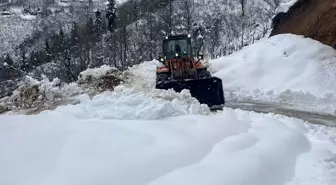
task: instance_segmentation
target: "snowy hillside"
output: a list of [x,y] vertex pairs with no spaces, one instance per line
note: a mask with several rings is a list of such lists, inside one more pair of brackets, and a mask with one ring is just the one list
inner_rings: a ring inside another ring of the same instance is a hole
[[211,61],[211,67],[215,75],[223,79],[224,88],[227,93],[228,99],[273,101],[276,102],[288,103],[315,110],[316,111],[323,111],[332,113],[336,113],[336,53],[334,49],[311,39],[305,38],[299,36],[287,34],[275,36],[269,39],[264,39],[257,43],[249,46],[240,51],[229,56]]
[[21,17],[17,16],[11,16],[5,17],[1,16],[0,19],[0,56],[1,56],[7,53],[12,53],[17,46],[18,46],[26,39],[31,35],[34,29],[34,21],[32,20],[22,19]]

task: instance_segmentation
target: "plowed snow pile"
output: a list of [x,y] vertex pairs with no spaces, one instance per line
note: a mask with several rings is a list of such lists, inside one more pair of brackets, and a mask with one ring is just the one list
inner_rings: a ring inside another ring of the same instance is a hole
[[[188,91],[184,91],[178,94],[172,91],[158,91],[154,90],[149,92],[138,92],[132,88],[127,88],[120,86],[114,90],[116,91],[110,93],[108,92],[95,96],[91,101],[87,95],[80,97],[82,104],[58,107],[55,111],[51,111],[50,114],[71,114],[79,118],[84,119],[92,118],[111,119],[136,120],[143,119],[157,119],[167,117],[194,114],[199,114],[206,115],[210,114],[209,108],[205,105],[201,105],[196,99],[192,98]],[[41,114],[49,113],[48,111]]]
[[[88,95],[83,95],[79,98],[82,103],[76,105],[59,107],[54,111],[43,112],[42,114],[48,113],[55,114],[70,114],[79,118],[84,119],[92,118],[133,120],[146,119],[157,119],[167,117],[193,114],[202,115],[210,115],[210,109],[205,105],[201,105],[195,98],[191,97],[189,91],[185,90],[180,93],[170,90],[166,91],[162,90],[158,90],[154,88],[155,82],[155,77],[156,61],[151,61],[132,67],[124,73],[125,79],[125,83],[116,87],[113,92],[106,92],[98,95],[90,99]],[[105,71],[103,68],[98,70],[91,70],[86,73],[83,73],[83,78],[88,75],[100,74],[109,69],[107,67]]]
[[211,67],[215,75],[223,79],[223,84],[229,100],[236,99],[241,100],[248,99],[289,103],[320,111],[335,113],[336,109],[336,51],[332,48],[311,39],[289,34],[279,35],[263,40],[227,57],[211,61]]

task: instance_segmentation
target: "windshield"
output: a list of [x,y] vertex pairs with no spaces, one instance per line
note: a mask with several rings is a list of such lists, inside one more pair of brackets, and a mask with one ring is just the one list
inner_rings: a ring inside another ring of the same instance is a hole
[[166,41],[164,50],[165,48],[167,59],[175,58],[177,52],[178,56],[186,57],[191,55],[191,48],[189,43],[188,45],[188,40],[186,39],[181,39],[179,40],[170,40]]

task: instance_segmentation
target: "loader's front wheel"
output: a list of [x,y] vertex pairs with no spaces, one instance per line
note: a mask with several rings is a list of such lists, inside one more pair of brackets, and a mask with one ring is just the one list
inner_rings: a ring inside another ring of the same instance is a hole
[[211,73],[205,69],[201,69],[203,70],[199,70],[198,73],[198,78],[200,79],[204,79],[211,78]]
[[157,73],[156,76],[156,84],[170,80],[169,79],[169,74],[167,73]]

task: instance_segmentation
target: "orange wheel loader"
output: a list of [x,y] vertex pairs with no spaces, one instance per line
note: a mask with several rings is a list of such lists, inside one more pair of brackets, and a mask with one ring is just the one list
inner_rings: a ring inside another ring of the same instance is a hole
[[219,110],[223,109],[225,102],[222,83],[222,80],[216,77],[212,77],[207,66],[203,63],[204,57],[197,52],[197,54],[193,53],[194,48],[192,44],[192,40],[190,35],[176,35],[172,36],[168,36],[163,42],[163,56],[159,56],[160,65],[157,66],[156,75],[156,89],[173,89],[177,92],[180,92],[184,89],[188,89],[193,97],[197,99],[202,104],[207,104],[211,110]]

